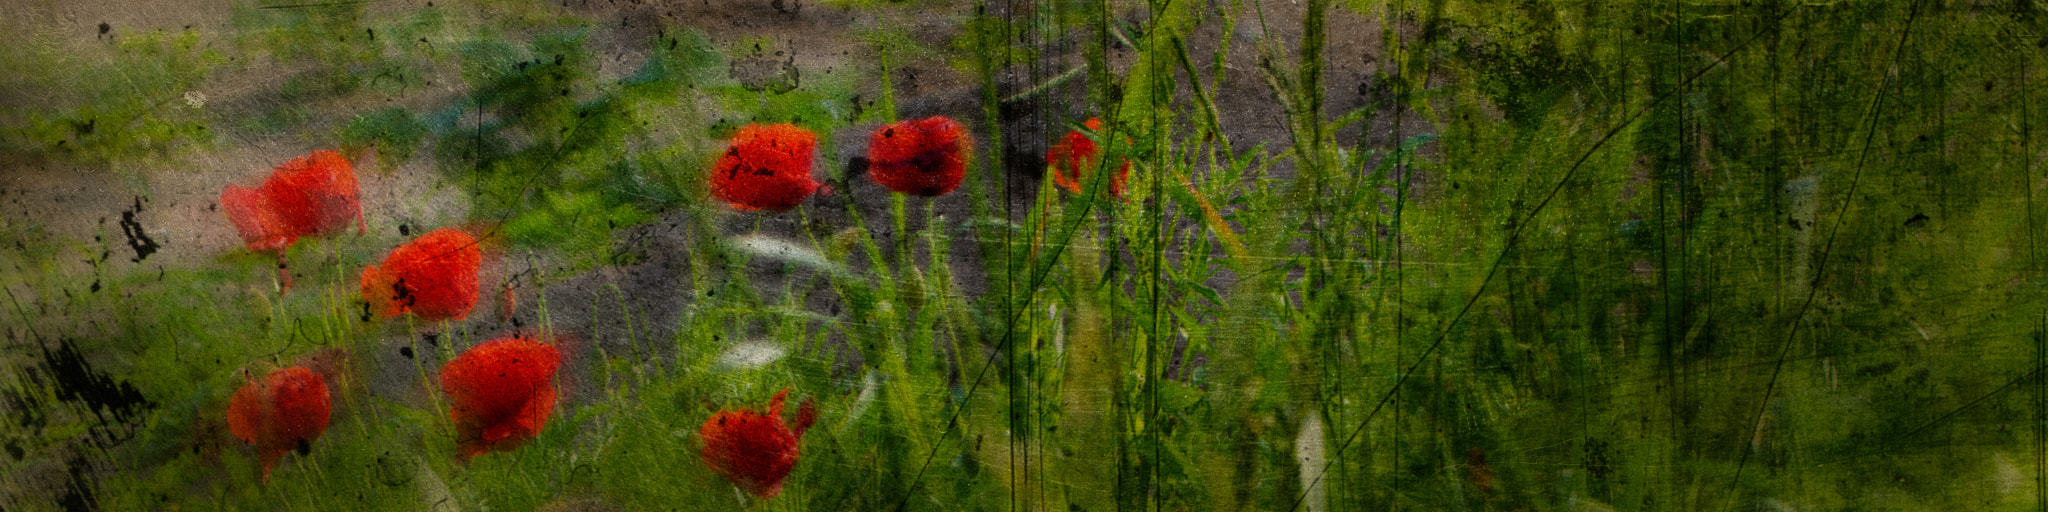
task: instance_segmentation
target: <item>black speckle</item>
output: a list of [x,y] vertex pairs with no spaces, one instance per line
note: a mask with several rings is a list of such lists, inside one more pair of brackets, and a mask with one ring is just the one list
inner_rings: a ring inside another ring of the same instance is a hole
[[147,235],[143,227],[135,218],[136,213],[142,211],[141,199],[136,197],[134,209],[129,211],[123,211],[120,225],[127,238],[128,245],[136,252],[136,257],[130,261],[139,263],[162,247]]
[[849,159],[847,164],[845,176],[851,178],[868,173],[871,163],[866,157],[860,157],[856,156]]
[[1905,226],[1910,228],[1923,226],[1932,219],[1923,213],[1916,213],[1916,214],[1903,223]]
[[64,487],[64,491],[57,501],[61,510],[95,510],[99,508],[95,492],[96,484],[92,475],[92,463],[75,456],[64,464],[68,467],[68,480]]
[[[63,340],[54,352],[43,346],[44,366],[52,378],[56,397],[60,400],[77,403],[99,418],[102,427],[131,424],[140,420],[143,412],[153,406],[132,383],[115,379],[95,370],[70,340]],[[114,445],[125,440],[127,436],[111,437]]]
[[400,347],[399,350],[400,355],[408,359],[414,358],[414,353],[411,347],[407,346],[408,347]]
[[111,24],[103,22],[98,25],[98,34],[103,35],[108,34],[111,29]]

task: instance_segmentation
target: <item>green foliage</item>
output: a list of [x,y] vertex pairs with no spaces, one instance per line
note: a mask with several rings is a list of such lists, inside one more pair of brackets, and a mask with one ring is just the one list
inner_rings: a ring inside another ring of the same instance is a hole
[[379,158],[379,165],[385,168],[393,168],[404,163],[418,147],[427,134],[427,127],[409,111],[401,107],[388,107],[359,115],[343,126],[340,131],[341,145],[351,151],[374,146]]
[[81,51],[60,47],[53,35],[11,30],[0,42],[11,49],[0,62],[20,105],[0,114],[0,148],[63,160],[97,163],[123,162],[169,155],[188,144],[206,144],[213,139],[203,94],[196,92],[211,71],[226,60],[219,52],[202,46],[198,32],[151,31],[117,39],[102,48]]
[[1017,44],[1014,34],[1021,30],[1011,21],[1000,17],[982,16],[967,20],[961,33],[953,42],[949,54],[963,57],[954,63],[956,68],[964,70],[975,70],[980,64],[976,61],[991,57],[991,64],[1000,68],[1029,64],[1038,61],[1039,51],[1034,47]]
[[437,134],[437,162],[469,186],[479,201],[473,215],[500,223],[515,245],[563,250],[584,266],[607,258],[611,230],[653,219],[652,213],[680,205],[691,196],[682,186],[692,183],[680,177],[698,157],[651,137],[651,123],[698,123],[691,107],[675,99],[720,63],[701,34],[682,32],[651,42],[651,57],[636,73],[616,84],[597,85],[592,78],[596,64],[586,48],[584,31],[544,33],[522,49],[494,39],[474,39],[459,46],[463,77],[475,92],[464,101],[452,104],[425,124]]

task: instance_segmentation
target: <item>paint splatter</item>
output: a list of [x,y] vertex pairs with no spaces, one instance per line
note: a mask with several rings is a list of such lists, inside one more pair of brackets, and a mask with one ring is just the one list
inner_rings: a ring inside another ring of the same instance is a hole
[[160,249],[161,245],[150,237],[136,218],[137,214],[143,210],[142,200],[139,196],[135,198],[133,210],[123,211],[120,225],[129,245],[137,255],[130,261],[139,263]]
[[132,383],[115,379],[94,369],[71,340],[61,340],[55,351],[43,346],[44,366],[48,372],[57,399],[78,404],[98,418],[109,444],[118,444],[130,437],[125,434],[117,434],[112,427],[140,423],[143,413],[154,406]]

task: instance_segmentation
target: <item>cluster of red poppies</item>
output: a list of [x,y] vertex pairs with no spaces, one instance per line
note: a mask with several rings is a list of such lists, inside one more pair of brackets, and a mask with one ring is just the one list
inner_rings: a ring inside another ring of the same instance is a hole
[[[811,173],[817,135],[791,124],[742,126],[712,167],[708,186],[713,197],[741,210],[788,211],[820,188]],[[868,174],[874,181],[895,192],[934,198],[954,191],[963,180],[972,140],[962,124],[941,115],[928,118],[898,122],[877,128],[870,137]],[[1047,153],[1048,166],[1058,187],[1080,194],[1088,171],[1099,166],[1101,150],[1091,135],[1074,129],[1061,138]],[[1132,165],[1126,160],[1109,184],[1112,196],[1121,196]],[[1102,131],[1101,119],[1091,118],[1084,124],[1090,132]]]
[[[451,398],[450,418],[455,427],[458,455],[464,459],[492,451],[511,450],[538,436],[553,410],[558,396],[553,381],[563,355],[554,343],[516,336],[480,343],[448,362],[440,371],[441,390]],[[358,186],[350,162],[337,153],[323,150],[286,162],[255,190],[228,184],[220,197],[230,219],[251,251],[277,255],[282,270],[285,251],[300,237],[332,234],[353,220],[364,225]],[[461,230],[443,227],[393,249],[380,264],[364,267],[359,282],[366,307],[385,318],[411,313],[427,321],[462,320],[473,308],[479,297],[478,274],[483,258],[478,239]],[[259,377],[251,373],[230,400],[227,417],[232,434],[257,448],[266,481],[276,463],[288,452],[308,453],[313,442],[326,431],[331,413],[330,382],[337,370],[328,365],[311,364],[280,368]],[[721,411],[703,426],[704,458],[715,470],[762,498],[774,496],[797,459],[797,441],[816,416],[813,404],[807,400],[793,432],[778,416],[785,395],[777,393],[766,416],[752,410]],[[769,169],[800,165],[807,170],[814,141],[807,132],[786,125],[745,131],[752,142],[736,153],[750,159],[746,174],[780,182],[772,189],[727,188],[726,192],[767,207],[791,208],[814,188],[807,173],[776,178]],[[801,195],[779,191],[784,187],[802,188]]]
[[[553,381],[563,355],[554,343],[515,336],[478,344],[442,367],[439,384],[452,401],[451,414],[461,458],[516,448],[539,435],[558,400]],[[226,185],[219,200],[250,251],[276,255],[288,290],[289,274],[283,264],[285,252],[300,238],[338,233],[354,220],[361,234],[366,227],[352,164],[336,152],[321,150],[280,165],[257,189]],[[479,295],[477,274],[484,258],[477,238],[459,229],[439,228],[392,250],[380,264],[365,267],[360,274],[360,291],[368,309],[385,318],[411,313],[427,321],[463,320],[475,306]],[[232,396],[227,414],[232,434],[258,448],[265,478],[286,452],[306,453],[327,427],[331,409],[329,383],[333,369],[293,366],[254,376]],[[817,136],[791,124],[755,125],[741,128],[711,170],[709,188],[712,196],[739,209],[784,211],[795,207],[820,187],[810,174]],[[742,488],[762,498],[774,497],[798,459],[800,437],[817,419],[813,400],[805,400],[792,427],[781,418],[787,389],[773,396],[765,412],[746,409],[719,411],[700,427],[704,462]],[[962,124],[942,116],[887,124],[871,134],[869,175],[878,183],[899,193],[935,197],[954,191],[962,181],[972,141]],[[1064,189],[1080,194],[1086,173],[1100,164],[1096,140],[1076,129],[1060,139],[1046,155],[1054,182]],[[1126,161],[1110,183],[1110,194],[1121,196],[1131,165]],[[1085,122],[1090,132],[1102,130],[1100,119]]]
[[[250,189],[231,184],[225,187],[219,200],[250,251],[277,255],[286,283],[290,277],[282,263],[286,250],[301,237],[331,234],[345,228],[352,219],[365,230],[359,190],[351,163],[336,152],[323,150],[290,161],[276,168],[258,188]],[[360,286],[365,302],[382,316],[390,317],[409,312],[429,321],[465,318],[478,299],[477,273],[483,259],[476,239],[463,231],[441,228],[393,250],[381,264],[364,268]],[[455,422],[462,432],[508,447],[537,433],[554,401],[550,383],[557,357],[552,346],[529,342],[517,348],[537,355],[510,358],[514,366],[524,361],[547,361],[544,372],[516,373],[521,382],[516,386],[484,377],[510,375],[495,358],[459,358],[443,371],[444,390],[456,398]],[[294,365],[261,376],[247,375],[247,383],[232,397],[227,417],[233,434],[260,450],[265,478],[286,451],[306,452],[327,427],[331,406],[325,372]],[[541,395],[540,388],[547,388],[545,400],[531,398],[517,403],[544,402],[537,412],[510,418],[478,403],[513,399],[505,393],[479,394],[478,389],[515,389],[519,395]],[[473,352],[519,340],[515,338],[480,344]]]

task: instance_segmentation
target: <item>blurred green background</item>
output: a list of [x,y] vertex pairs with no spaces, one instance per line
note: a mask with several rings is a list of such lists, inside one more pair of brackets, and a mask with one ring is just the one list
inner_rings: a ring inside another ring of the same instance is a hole
[[[91,5],[33,0],[0,7],[0,448],[0,506],[8,510],[2048,510],[2048,238],[2034,195],[2048,185],[2048,137],[2041,128],[2048,5],[2038,1],[1034,1],[107,2]],[[468,346],[513,334],[552,338],[564,351],[560,402],[542,435],[523,448],[458,462],[438,367]],[[302,239],[287,253],[294,284],[284,290],[271,259],[246,251],[216,201],[225,184],[254,185],[277,164],[317,149],[339,149],[355,163],[370,232]],[[373,318],[358,297],[358,271],[408,239],[440,227],[464,227],[485,240],[484,299],[464,321]],[[311,362],[337,367],[332,427],[263,483],[254,449],[229,434],[223,414],[243,372]],[[786,213],[739,212],[707,197],[704,175],[732,132],[750,123],[795,123],[819,134],[821,193]],[[783,387],[821,413],[779,498],[749,497],[703,464],[697,428],[719,408],[758,408]],[[939,114],[965,123],[976,139],[965,186],[938,199],[893,196],[864,175],[867,134],[884,123]],[[1128,194],[1113,197],[1105,179],[1068,193],[1045,180],[1048,145],[1093,116],[1108,160],[1134,162]]]

